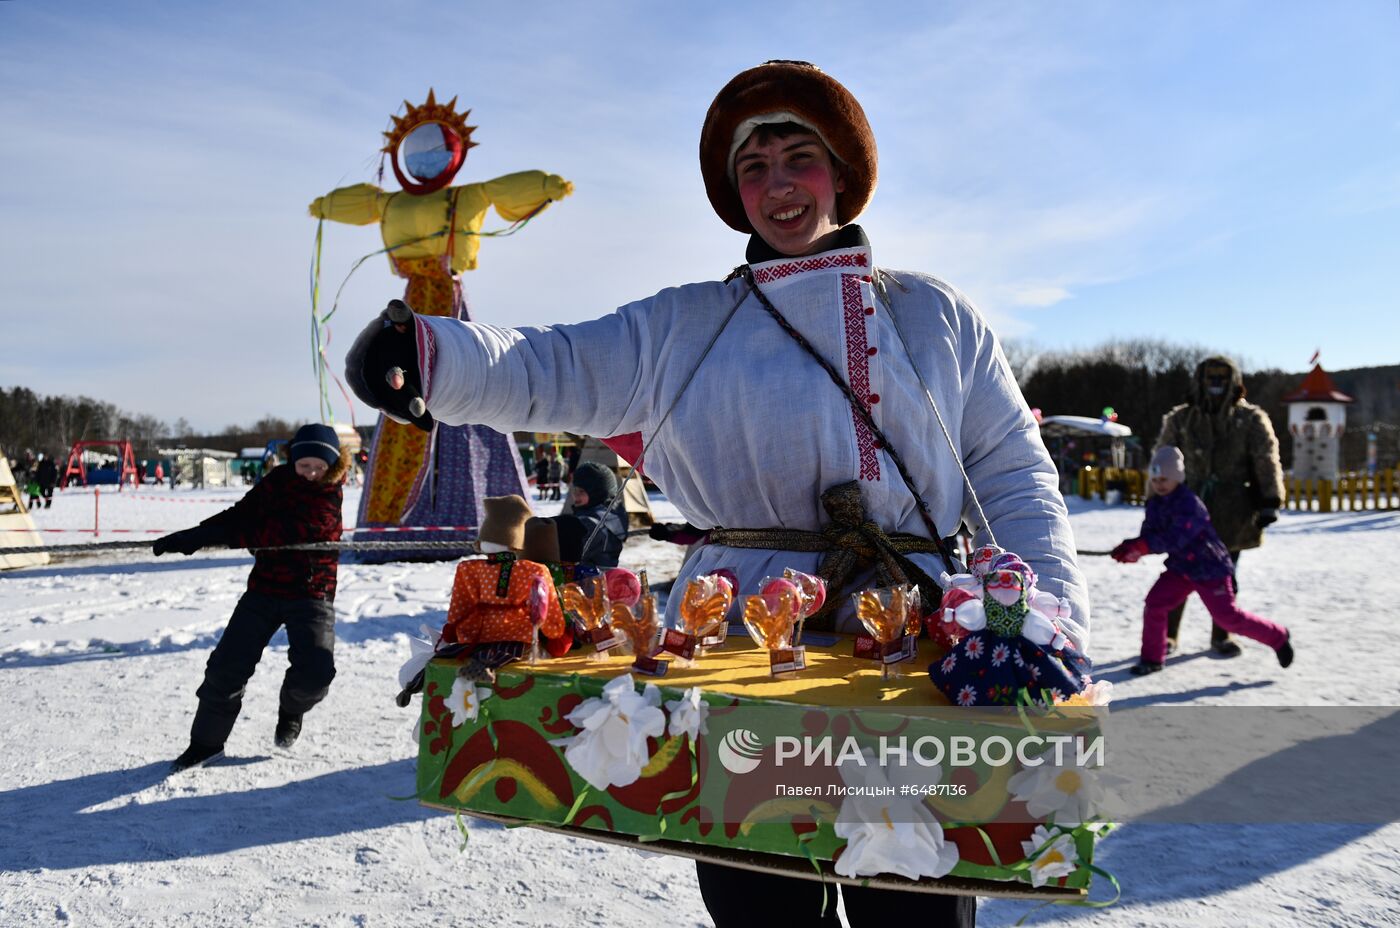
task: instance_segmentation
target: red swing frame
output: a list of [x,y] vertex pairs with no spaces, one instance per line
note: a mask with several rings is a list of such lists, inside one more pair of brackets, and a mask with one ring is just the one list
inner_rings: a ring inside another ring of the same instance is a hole
[[69,452],[67,462],[59,481],[59,489],[67,488],[71,476],[77,475],[82,486],[88,486],[86,470],[82,461],[82,453],[86,448],[97,447],[118,448],[119,461],[118,492],[127,481],[128,475],[133,486],[139,484],[133,446],[129,440],[122,440],[80,440],[74,442]]

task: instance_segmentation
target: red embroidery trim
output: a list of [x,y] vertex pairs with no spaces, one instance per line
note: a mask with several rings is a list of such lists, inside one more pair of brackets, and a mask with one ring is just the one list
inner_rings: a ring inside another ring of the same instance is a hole
[[782,279],[802,272],[842,267],[867,267],[869,257],[863,253],[845,253],[800,259],[754,270],[755,281],[760,285]]
[[[867,340],[864,309],[859,275],[843,274],[841,280],[847,354],[846,363],[848,384],[857,398],[870,395],[869,363],[866,352]],[[860,464],[859,478],[863,480],[876,481],[880,480],[880,469],[874,435],[861,418],[852,410]]]

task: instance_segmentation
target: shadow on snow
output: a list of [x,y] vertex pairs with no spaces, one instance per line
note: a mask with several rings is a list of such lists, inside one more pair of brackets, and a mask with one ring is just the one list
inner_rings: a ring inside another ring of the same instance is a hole
[[[389,793],[413,793],[415,761],[407,759],[378,765],[342,770],[304,780],[240,792],[198,796],[174,796],[150,802],[131,801],[95,812],[84,810],[155,787],[167,778],[168,761],[0,792],[0,817],[8,823],[6,838],[0,846],[0,873],[36,869],[66,870],[103,865],[188,858],[362,831],[441,816],[411,800],[393,801]],[[252,763],[264,758],[234,758],[213,767]]]
[[[60,654],[28,654],[18,650],[0,654],[0,670],[60,665],[93,661],[109,660],[212,649],[223,635],[223,627],[217,631],[196,635],[187,640],[176,641],[170,640],[130,642],[122,644],[93,640],[90,649]],[[400,635],[421,636],[420,626],[440,627],[446,619],[446,610],[427,610],[411,615],[400,613],[353,620],[338,619],[336,626],[336,638],[339,645],[353,645],[376,640],[390,640]],[[285,629],[279,629],[270,642],[269,649],[285,652],[287,645]]]
[[[1307,740],[1251,762],[1176,806],[1150,812],[1151,821],[1126,824],[1098,845],[1095,864],[1116,876],[1124,892],[1118,905],[1106,910],[1051,905],[1036,915],[1036,922],[1095,920],[1102,924],[1127,924],[1134,919],[1125,909],[1181,900],[1203,899],[1262,880],[1335,852],[1400,819],[1400,794],[1391,785],[1391,773],[1400,763],[1400,713],[1399,709],[1353,732]],[[987,899],[979,910],[979,922],[1008,925],[1027,912],[1025,902]],[[1306,822],[1308,809],[1297,814],[1298,821],[1286,821],[1289,809],[1300,808],[1298,795],[1315,797],[1315,817],[1333,820]],[[1100,876],[1093,883],[1090,900],[1110,899],[1113,888]],[[1232,923],[1253,924],[1249,913],[1239,912]],[[1171,818],[1189,818],[1194,823],[1170,822]]]
[[190,558],[182,557],[176,560],[146,561],[114,560],[102,563],[92,563],[81,565],[58,563],[40,567],[23,567],[7,571],[5,575],[16,580],[94,576],[104,576],[112,574],[166,573],[196,569],[201,570],[228,567],[249,567],[253,562],[252,556],[245,554],[241,556]]

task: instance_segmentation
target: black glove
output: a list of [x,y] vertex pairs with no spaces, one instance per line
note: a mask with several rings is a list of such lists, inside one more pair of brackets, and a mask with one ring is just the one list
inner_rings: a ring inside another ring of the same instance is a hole
[[1278,512],[1276,508],[1268,508],[1259,510],[1255,514],[1255,520],[1258,527],[1262,529],[1278,521]]
[[[391,300],[385,309],[359,334],[346,356],[346,379],[352,391],[363,402],[382,411],[395,421],[412,424],[425,431],[431,431],[435,422],[423,402],[412,310],[402,300]],[[395,369],[404,377],[402,389],[392,390],[388,378]]]
[[191,555],[202,548],[217,543],[225,543],[225,535],[223,530],[214,525],[203,523],[194,527],[160,537],[151,544],[154,556],[160,556],[166,553],[176,552],[186,555]]
[[690,545],[704,537],[708,532],[685,521],[685,523],[653,523],[648,530],[648,536],[654,540],[665,541],[683,545]]

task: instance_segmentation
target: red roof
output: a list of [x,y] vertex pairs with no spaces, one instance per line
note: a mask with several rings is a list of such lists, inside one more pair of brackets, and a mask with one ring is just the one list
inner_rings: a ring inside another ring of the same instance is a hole
[[1286,395],[1281,400],[1286,403],[1305,402],[1325,402],[1348,403],[1354,402],[1353,398],[1339,391],[1329,375],[1317,364],[1304,378],[1298,390]]

